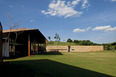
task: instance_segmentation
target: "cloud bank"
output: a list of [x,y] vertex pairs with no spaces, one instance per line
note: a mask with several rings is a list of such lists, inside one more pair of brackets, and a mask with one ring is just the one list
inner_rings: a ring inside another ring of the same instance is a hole
[[79,11],[75,10],[76,6],[80,4],[81,2],[81,7],[82,9],[81,10],[86,8],[90,5],[89,4],[88,0],[75,0],[71,1],[59,0],[53,0],[49,5],[48,7],[50,7],[46,10],[48,11],[42,10],[41,12],[46,15],[55,16],[63,17],[62,16],[65,18],[74,16],[79,17],[82,13],[83,15],[83,11]]
[[106,26],[98,26],[92,29],[93,31],[98,30],[105,30],[111,27],[110,26],[110,25]]
[[89,30],[91,28],[89,27],[85,29],[83,29],[77,28],[72,31],[76,33],[81,32],[85,32]]
[[102,30],[106,32],[115,31],[116,31],[116,27],[113,28],[109,25],[105,26],[98,26],[92,29],[93,31],[98,30]]
[[109,25],[105,25],[107,26],[97,26],[93,28],[89,27],[85,29],[76,28],[72,31],[76,33],[81,32],[85,32],[89,30],[96,31],[100,31],[109,32],[116,31],[116,27],[113,27],[113,28]]

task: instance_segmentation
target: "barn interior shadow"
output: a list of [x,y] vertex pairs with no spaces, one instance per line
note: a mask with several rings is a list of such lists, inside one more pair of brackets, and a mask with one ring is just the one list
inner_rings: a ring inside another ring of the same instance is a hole
[[78,67],[73,66],[69,65],[54,61],[46,59],[42,59],[40,60],[36,60],[20,61],[13,61],[15,62],[6,63],[2,66],[0,68],[0,75],[6,77],[114,77],[112,76],[101,73],[97,73],[99,72],[92,71]]

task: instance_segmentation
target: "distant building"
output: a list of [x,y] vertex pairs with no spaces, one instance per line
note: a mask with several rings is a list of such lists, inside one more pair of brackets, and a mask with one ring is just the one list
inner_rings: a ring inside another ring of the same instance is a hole
[[[20,29],[4,30],[3,33],[3,39],[2,37],[3,41],[3,47],[2,54],[4,57],[15,56],[28,56],[41,53],[45,51],[46,51],[46,42],[48,42],[48,41],[41,32],[37,29],[30,29],[26,28],[22,28]],[[9,35],[9,39],[8,37]]]

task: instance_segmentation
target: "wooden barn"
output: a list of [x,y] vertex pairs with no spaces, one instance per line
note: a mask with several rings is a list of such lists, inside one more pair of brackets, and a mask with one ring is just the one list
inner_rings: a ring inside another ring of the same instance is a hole
[[3,39],[2,37],[3,41],[3,48],[2,52],[4,53],[2,53],[4,57],[15,56],[28,56],[38,54],[46,51],[46,42],[48,41],[41,32],[37,29],[30,29],[26,28],[22,28],[20,29],[4,30],[3,33]]
[[2,26],[0,21],[0,65],[2,62]]

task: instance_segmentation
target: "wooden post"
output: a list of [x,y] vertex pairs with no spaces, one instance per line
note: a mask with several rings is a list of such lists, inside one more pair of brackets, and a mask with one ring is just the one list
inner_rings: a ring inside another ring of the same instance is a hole
[[36,52],[36,44],[34,39],[34,53],[33,53],[35,56]]
[[3,62],[2,57],[2,26],[0,21],[0,63],[2,63]]
[[39,50],[39,42],[38,45],[38,55],[40,53]]
[[28,56],[30,56],[30,48],[31,50],[30,45],[31,47],[30,42],[30,34],[28,34]]

